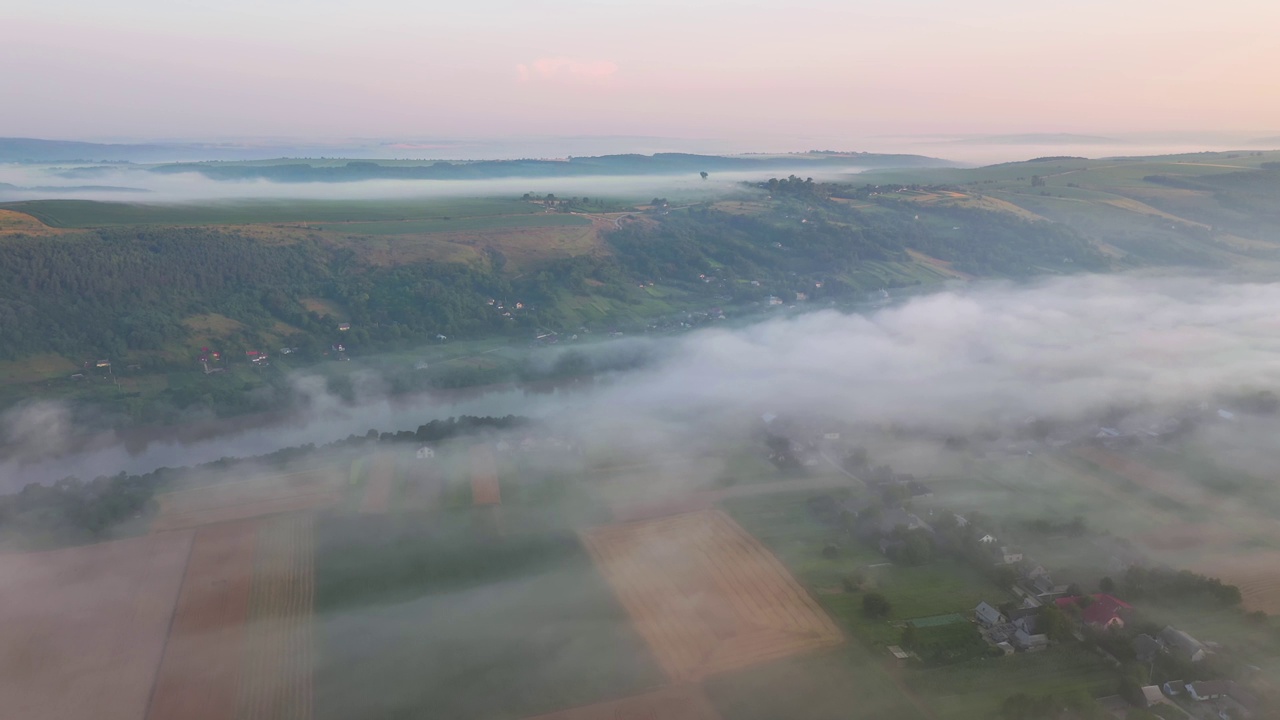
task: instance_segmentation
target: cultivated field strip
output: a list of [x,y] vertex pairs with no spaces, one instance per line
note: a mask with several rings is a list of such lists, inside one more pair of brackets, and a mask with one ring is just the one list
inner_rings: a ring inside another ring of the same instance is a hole
[[583,533],[584,543],[664,670],[673,681],[693,681],[720,672],[843,641],[838,627],[799,585],[772,554],[721,511],[707,510],[654,520],[596,528]]
[[237,720],[310,720],[313,713],[312,675],[314,659],[313,623],[314,587],[314,523],[311,514],[298,513],[263,521],[259,531],[250,597],[248,622],[236,716]]
[[720,716],[697,685],[686,684],[661,689],[641,695],[556,712],[532,718],[528,720],[719,720]]
[[395,454],[388,452],[378,452],[373,458],[369,471],[359,510],[363,513],[372,513],[383,514],[389,511],[390,504],[397,467],[397,459]]
[[27,720],[64,720],[68,718],[93,718],[97,720],[137,720],[144,717],[191,548],[192,532],[134,538],[60,550],[0,555],[0,575],[4,580],[0,610],[0,717]]
[[298,510],[310,510],[337,504],[342,498],[338,483],[339,474],[327,467],[299,472],[253,478],[246,480],[216,484],[157,495],[159,511],[152,525],[152,532],[175,530]]
[[237,692],[249,604],[256,530],[253,520],[201,528],[195,534],[185,575],[152,694],[147,720],[231,720],[235,717]]
[[491,448],[485,444],[472,445],[469,452],[470,466],[470,475],[474,505],[491,505],[500,504],[501,500],[497,466],[496,461]]

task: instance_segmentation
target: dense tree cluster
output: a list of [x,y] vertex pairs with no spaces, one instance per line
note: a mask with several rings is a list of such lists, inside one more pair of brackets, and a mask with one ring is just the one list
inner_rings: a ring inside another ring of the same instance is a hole
[[[51,485],[29,484],[19,492],[0,496],[0,525],[7,537],[26,547],[47,547],[103,540],[116,525],[149,511],[154,494],[183,477],[191,468],[162,468],[149,473],[137,475],[122,473],[112,476],[100,476],[88,482],[70,476]],[[436,443],[457,437],[516,428],[529,423],[528,418],[510,415],[502,417],[484,417],[464,416],[425,423],[412,432],[382,433],[372,430],[362,436],[353,435],[318,448],[312,444],[283,449],[267,455],[246,459],[226,458],[196,466],[197,471],[224,471],[231,477],[239,464],[258,470],[263,466],[280,466],[321,451],[357,446],[379,441],[394,442]]]
[[1237,607],[1243,602],[1239,587],[1224,583],[1219,579],[1205,576],[1186,570],[1175,570],[1168,568],[1149,568],[1135,565],[1127,569],[1120,583],[1120,588],[1126,597],[1163,603],[1196,604],[1224,607]]

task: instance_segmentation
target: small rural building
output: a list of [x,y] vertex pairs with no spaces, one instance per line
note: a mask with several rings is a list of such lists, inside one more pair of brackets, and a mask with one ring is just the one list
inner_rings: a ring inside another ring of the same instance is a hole
[[984,601],[979,604],[975,609],[975,616],[979,622],[988,627],[1003,624],[1007,622],[1005,615],[995,608]]
[[1260,697],[1238,683],[1231,681],[1228,685],[1228,689],[1222,703],[1227,706],[1223,711],[1230,707],[1235,713],[1235,718],[1246,718],[1263,717],[1264,705]]
[[1029,635],[1033,635],[1038,634],[1039,626],[1039,613],[1031,613],[1022,615],[1012,620],[1012,622],[1016,630],[1021,631]]
[[1150,685],[1142,687],[1142,692],[1146,707],[1151,707],[1157,704],[1165,703],[1166,699],[1163,694],[1160,687],[1156,685]]
[[1016,650],[1013,645],[1006,641],[1003,641],[996,643],[995,647],[1001,650],[1006,656],[1014,654]]
[[900,507],[884,511],[880,518],[879,529],[882,534],[890,534],[900,527],[907,530],[923,529],[932,533],[932,528],[917,516]]
[[435,457],[435,450],[431,447],[423,446],[416,451],[416,459],[430,459]]
[[979,542],[986,544],[991,544],[997,542],[998,540],[996,537],[990,534],[986,534],[979,538]]
[[341,323],[336,327],[340,331],[345,332],[350,330],[351,326],[349,323]]
[[910,654],[897,645],[892,645],[887,648],[896,665],[901,667],[906,665],[910,658]]
[[1165,694],[1169,696],[1177,696],[1182,694],[1185,690],[1185,683],[1181,680],[1173,680],[1165,683],[1162,687]]
[[1190,662],[1199,662],[1207,656],[1207,650],[1203,644],[1185,632],[1177,629],[1172,626],[1166,626],[1159,634],[1159,641],[1171,654],[1182,660]]
[[1025,652],[1034,652],[1042,650],[1048,647],[1049,643],[1048,636],[1044,634],[1030,634],[1022,630],[1017,630],[1014,635],[1014,644]]
[[1197,701],[1205,701],[1219,698],[1227,694],[1230,688],[1230,682],[1222,680],[1215,680],[1211,681],[1203,681],[1188,683],[1185,686],[1188,696]]

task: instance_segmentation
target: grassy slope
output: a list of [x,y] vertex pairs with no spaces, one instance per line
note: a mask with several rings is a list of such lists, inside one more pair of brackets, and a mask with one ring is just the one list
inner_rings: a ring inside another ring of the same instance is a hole
[[[1011,163],[971,169],[935,169],[872,171],[857,176],[856,183],[946,185],[959,187],[961,197],[907,191],[889,196],[920,202],[992,207],[991,200],[1013,206],[1017,212],[1030,213],[1070,225],[1112,250],[1124,263],[1214,265],[1274,274],[1278,269],[1280,229],[1207,190],[1185,189],[1147,181],[1149,175],[1171,175],[1206,183],[1210,188],[1239,189],[1243,179],[1247,188],[1267,194],[1270,190],[1233,173],[1256,169],[1264,162],[1280,161],[1280,151],[1259,154],[1239,153],[1206,153],[1136,158],[1064,159]],[[1029,184],[1034,174],[1044,179],[1044,187],[1033,187]],[[1210,240],[1202,231],[1214,227],[1216,233]]]
[[510,215],[531,215],[540,211],[536,205],[524,201],[495,198],[455,198],[443,200],[410,199],[395,200],[240,200],[194,204],[171,204],[113,203],[79,200],[46,200],[6,203],[0,208],[26,213],[53,227],[92,227],[134,225],[230,225],[293,222],[323,223],[328,222],[364,222],[450,219]]

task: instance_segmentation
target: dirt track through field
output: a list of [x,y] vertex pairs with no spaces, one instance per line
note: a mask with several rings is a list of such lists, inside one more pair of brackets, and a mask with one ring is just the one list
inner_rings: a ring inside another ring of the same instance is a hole
[[313,709],[312,675],[314,659],[313,622],[314,592],[314,516],[299,513],[263,521],[258,531],[250,596],[242,677],[236,716],[238,720],[311,720]]
[[180,594],[152,695],[147,720],[234,720],[244,644],[244,625],[248,615],[256,532],[255,521],[241,521],[202,528],[196,532]]
[[62,720],[85,718],[96,720],[140,720],[145,714],[190,549],[192,533],[181,532],[44,552],[0,555],[0,576],[3,580],[3,600],[0,604],[0,717],[28,720]]
[[383,514],[388,512],[396,473],[397,456],[388,452],[378,452],[372,459],[365,488],[360,507],[360,513],[378,513]]
[[681,685],[662,689],[641,695],[542,715],[527,720],[720,720],[720,716],[699,688],[693,685]]
[[470,475],[474,505],[495,505],[501,503],[500,490],[496,461],[491,448],[484,443],[471,446],[469,455],[470,461]]
[[668,677],[674,682],[697,681],[706,676],[768,660],[842,642],[842,632],[770,552],[720,510],[707,510],[647,521],[594,528],[583,533],[584,543]]
[[227,482],[161,494],[156,497],[160,509],[152,525],[153,532],[190,528],[293,511],[316,509],[338,503],[342,497],[339,486],[343,476],[331,466],[311,470],[251,478],[241,481]]

